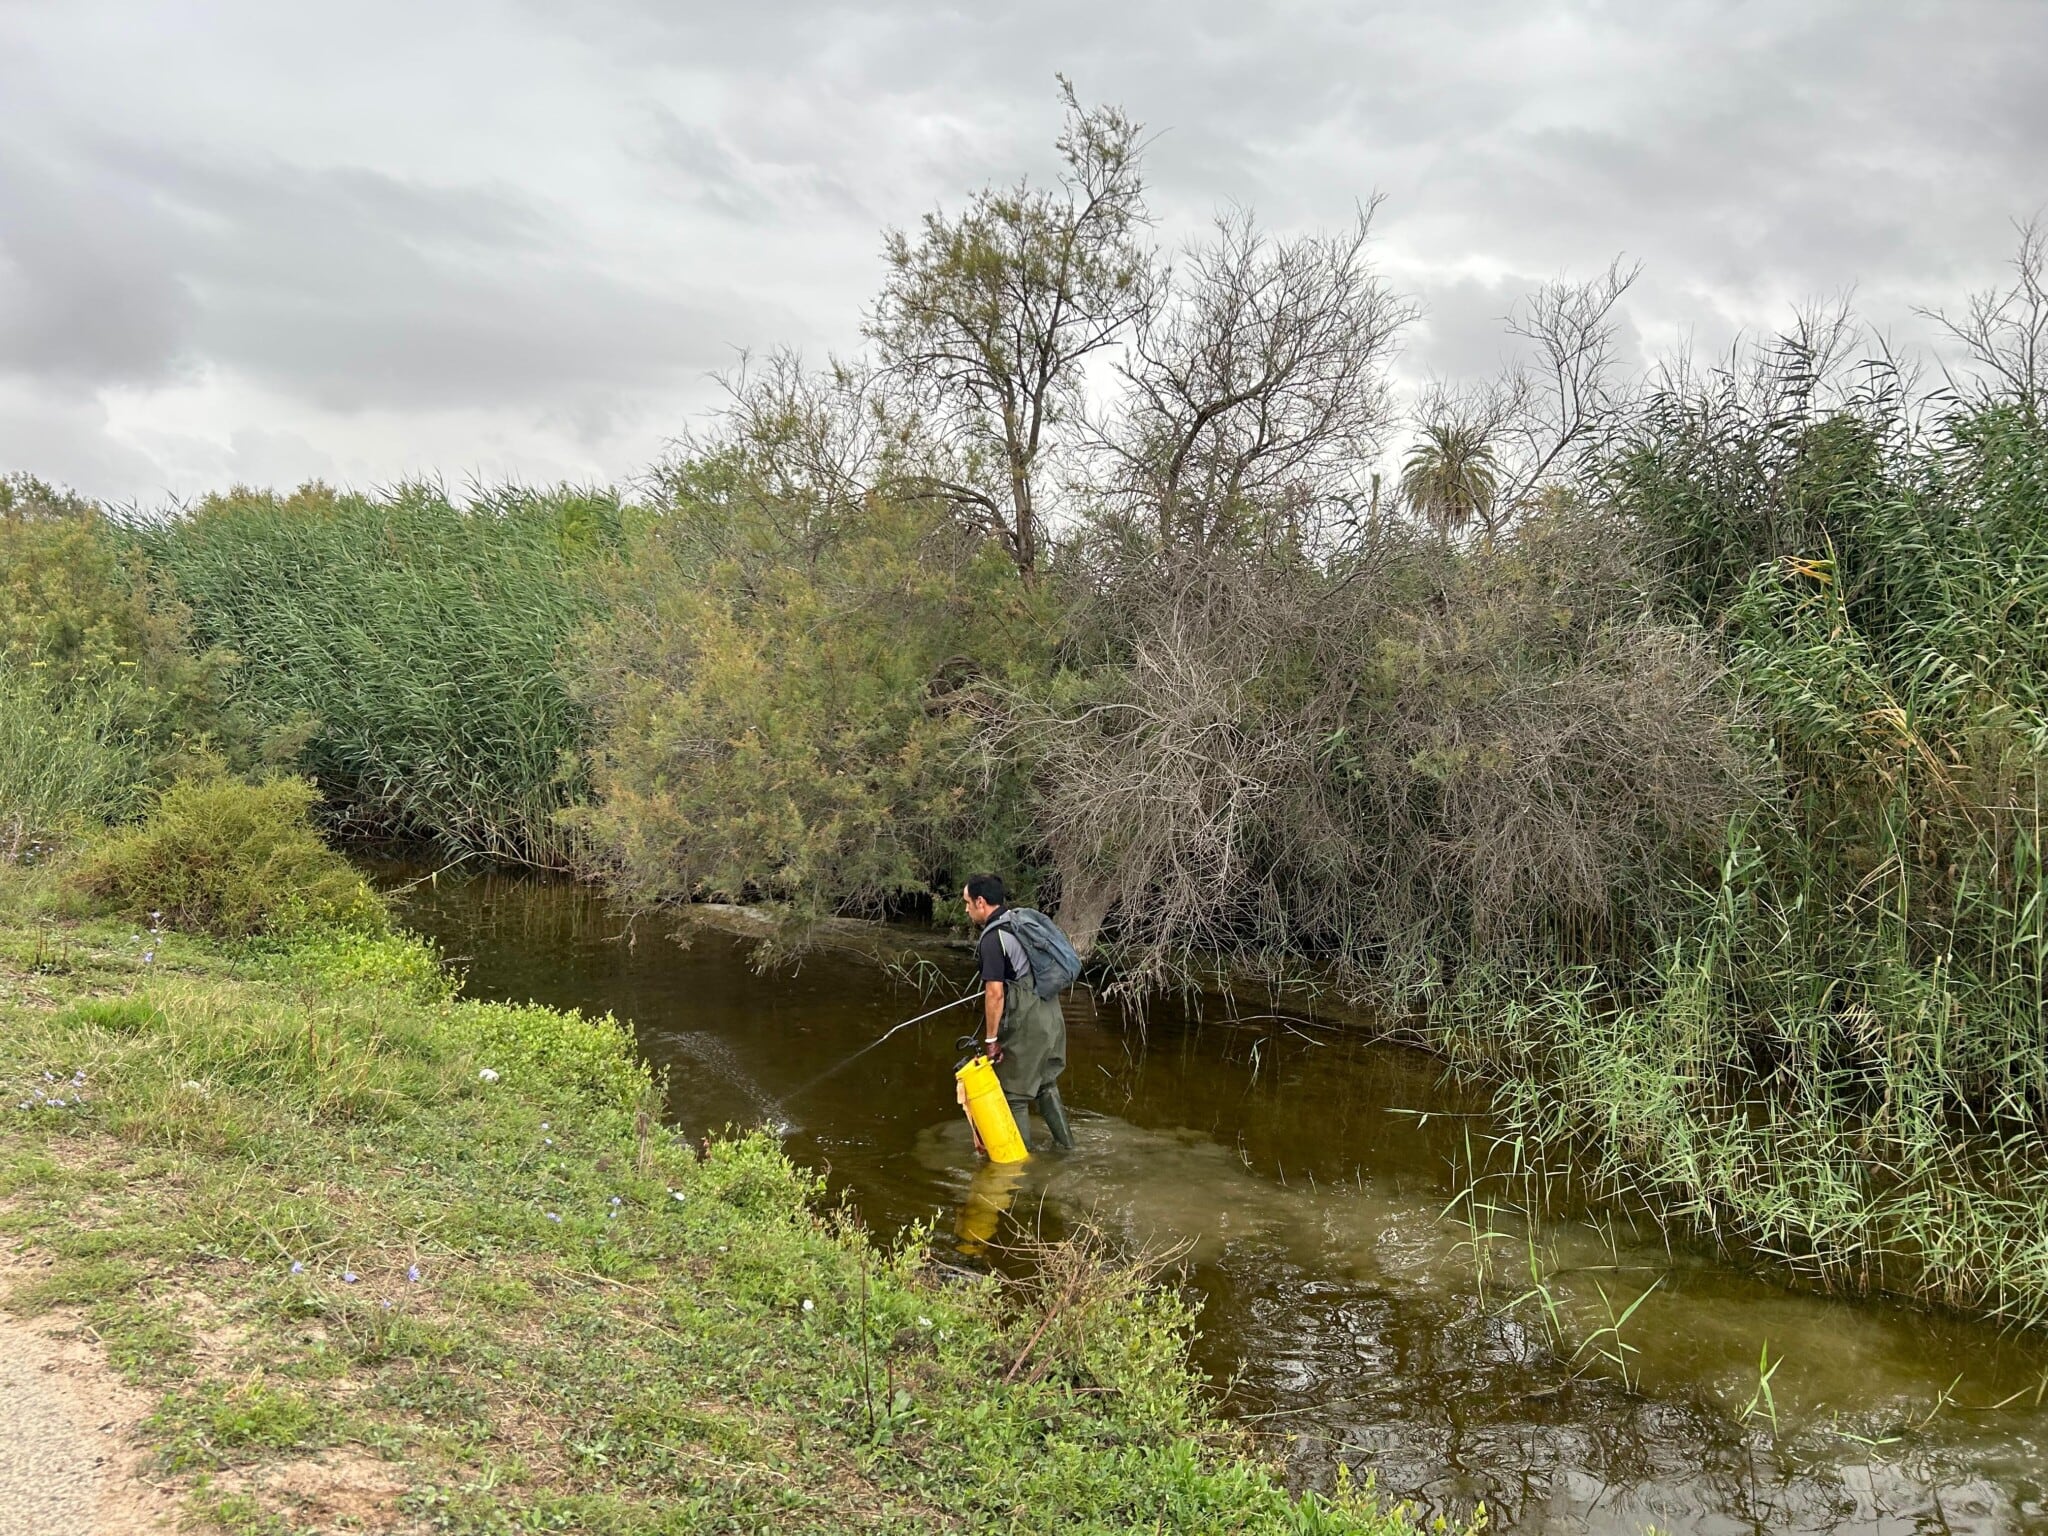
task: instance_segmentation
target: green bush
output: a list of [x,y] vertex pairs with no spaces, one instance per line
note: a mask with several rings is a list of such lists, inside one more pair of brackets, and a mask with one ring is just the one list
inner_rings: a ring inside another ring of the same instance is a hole
[[96,505],[23,476],[0,477],[0,864],[134,816],[147,804],[148,790],[167,782],[216,724],[208,690],[213,662],[190,652],[182,608],[159,591],[126,536]]
[[999,547],[959,530],[940,508],[876,495],[846,507],[774,491],[732,460],[715,456],[676,473],[670,505],[644,546],[617,569],[615,602],[584,635],[569,666],[596,722],[591,807],[571,813],[615,884],[634,900],[774,898],[815,910],[877,915],[906,896],[952,892],[975,867],[1010,868],[1030,841],[1025,767],[985,778],[974,746],[995,696],[1044,666],[1050,653],[1043,595],[1023,586]]
[[627,1031],[610,1016],[593,1019],[580,1014],[533,1005],[468,1002],[451,1009],[445,1018],[445,1034],[469,1049],[481,1069],[489,1069],[524,1094],[551,1097],[569,1094],[587,1095],[591,1100],[623,1109],[636,1105],[650,1083],[646,1067],[635,1057]]
[[453,995],[459,980],[443,967],[439,952],[431,942],[408,933],[321,928],[297,934],[274,958],[275,971],[296,982],[346,990],[362,988],[393,988],[421,1001],[440,1001]]
[[322,842],[310,816],[318,795],[309,781],[287,777],[256,785],[222,776],[182,781],[165,793],[146,822],[91,849],[68,877],[75,888],[114,911],[138,919],[159,915],[162,924],[231,938],[288,934],[320,928],[375,934],[388,929],[385,906],[345,859]]
[[94,678],[110,667],[174,658],[181,639],[174,610],[154,611],[147,588],[125,558],[118,533],[96,505],[19,475],[0,478],[0,658],[43,671],[61,687],[78,678]]

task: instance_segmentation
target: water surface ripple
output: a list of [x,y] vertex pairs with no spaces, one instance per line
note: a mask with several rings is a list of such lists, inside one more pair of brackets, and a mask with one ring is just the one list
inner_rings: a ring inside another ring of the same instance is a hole
[[[1899,1307],[1835,1301],[1785,1290],[1698,1253],[1580,1218],[1550,1220],[1534,1235],[1506,1214],[1481,1217],[1496,1267],[1482,1286],[1462,1189],[1468,1139],[1485,1144],[1483,1105],[1446,1087],[1427,1058],[1273,1020],[1160,1009],[1141,1022],[1073,995],[1066,1091],[1081,1148],[1073,1157],[1037,1156],[1013,1179],[978,1171],[951,1093],[952,1046],[968,1010],[906,1032],[845,1070],[807,1087],[819,1073],[933,999],[852,953],[815,953],[796,968],[756,974],[741,942],[707,934],[680,946],[659,922],[629,925],[590,890],[562,883],[493,874],[420,883],[405,897],[406,917],[466,968],[471,995],[577,1007],[629,1020],[648,1058],[671,1073],[670,1117],[687,1132],[767,1124],[883,1230],[926,1219],[971,1253],[1024,1227],[1054,1235],[1085,1219],[1130,1242],[1178,1246],[1202,1315],[1196,1355],[1234,1413],[1270,1439],[1304,1487],[1328,1483],[1340,1462],[1373,1470],[1385,1491],[1455,1515],[1484,1499],[1496,1529],[1531,1532],[2048,1532],[2048,1343]],[[928,942],[921,953],[964,990],[972,968],[965,950]],[[1781,1362],[1760,1399],[1759,1355]],[[1617,1333],[1612,1319],[1650,1292]]]

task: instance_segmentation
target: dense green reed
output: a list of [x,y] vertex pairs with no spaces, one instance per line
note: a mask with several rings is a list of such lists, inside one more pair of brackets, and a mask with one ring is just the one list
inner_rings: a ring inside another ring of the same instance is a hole
[[135,691],[118,680],[103,681],[56,696],[25,668],[0,658],[0,863],[33,856],[39,847],[109,821],[123,819],[142,805],[155,754],[134,720]]
[[[1690,898],[1640,963],[1472,972],[1433,1002],[1433,1035],[1459,1058],[1496,1074],[1517,1137],[1590,1154],[1593,1189],[1769,1256],[1835,1289],[1898,1291],[2034,1323],[2048,1321],[2048,1023],[2044,1010],[2044,772],[2048,772],[2048,437],[2007,408],[1955,413],[1926,438],[1878,433],[1840,416],[1819,430],[1764,421],[1754,461],[1777,454],[1806,505],[1806,547],[1762,561],[1734,591],[1690,590],[1723,631],[1732,672],[1779,788],[1731,825],[1720,867],[1689,884]],[[1699,518],[1703,476],[1687,482],[1683,518]]]
[[382,497],[308,488],[288,497],[239,491],[207,500],[188,513],[136,529],[134,536],[191,611],[197,642],[228,654],[227,693],[246,715],[259,756],[312,773],[351,825],[368,832],[424,837],[499,858],[559,865],[569,846],[556,814],[581,792],[582,717],[555,666],[558,649],[596,602],[586,574],[617,547],[626,515],[612,493],[499,489],[458,505],[437,487],[411,484]]

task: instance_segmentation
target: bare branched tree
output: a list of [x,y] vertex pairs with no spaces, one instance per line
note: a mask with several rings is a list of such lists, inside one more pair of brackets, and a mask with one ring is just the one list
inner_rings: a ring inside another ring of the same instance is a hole
[[1617,306],[1641,274],[1641,264],[1624,265],[1618,257],[1601,275],[1582,281],[1555,280],[1532,293],[1509,319],[1508,332],[1526,343],[1535,356],[1516,370],[1515,385],[1520,407],[1502,424],[1503,456],[1509,466],[1501,500],[1516,508],[1535,493],[1551,474],[1571,469],[1606,443],[1618,420],[1622,399],[1617,377],[1619,319]]
[[2029,425],[2039,425],[2048,411],[2048,231],[2039,215],[2016,226],[2019,244],[2010,264],[2014,276],[2009,284],[1973,295],[1963,316],[1953,316],[1941,311],[1922,311],[1965,347],[1976,374],[1976,392],[2003,395],[2017,405]]
[[893,230],[884,244],[890,274],[866,329],[886,365],[961,448],[957,472],[934,486],[1003,540],[1027,580],[1037,572],[1043,539],[1039,468],[1061,426],[1080,417],[1081,366],[1090,355],[1114,344],[1149,310],[1155,285],[1154,254],[1145,238],[1140,126],[1115,107],[1082,108],[1070,83],[1061,78],[1067,123],[1058,144],[1066,168],[1053,187],[984,188],[957,217],[928,214],[917,237]]
[[1150,318],[1123,363],[1127,400],[1108,434],[1126,486],[1154,515],[1162,544],[1208,544],[1276,515],[1296,522],[1350,491],[1370,465],[1390,415],[1383,371],[1395,337],[1414,311],[1372,272],[1366,250],[1375,199],[1345,231],[1278,241],[1262,233],[1246,210],[1219,216],[1214,239],[1188,251],[1171,293]]
[[1018,698],[986,743],[998,761],[1029,755],[1041,779],[1037,819],[1061,872],[1063,921],[1074,900],[1083,937],[1103,920],[1127,986],[1173,985],[1222,957],[1258,969],[1320,955],[1327,976],[1349,986],[1461,949],[1472,958],[1511,960],[1542,938],[1639,918],[1663,896],[1659,861],[1709,844],[1748,792],[1711,657],[1695,632],[1661,624],[1644,611],[1641,565],[1610,519],[1568,510],[1525,518],[1510,537],[1467,551],[1396,524],[1368,552],[1321,566],[1223,550],[1124,568],[1120,599],[1136,627],[1121,660],[1060,701]]
[[[1420,462],[1405,499],[1428,521],[1446,531],[1474,522],[1490,534],[1536,503],[1546,486],[1570,479],[1610,444],[1624,418],[1628,392],[1620,375],[1620,302],[1640,275],[1641,267],[1616,260],[1603,273],[1586,280],[1555,279],[1526,296],[1504,320],[1505,332],[1519,342],[1519,354],[1492,378],[1455,386],[1439,382],[1422,391],[1414,408],[1416,443],[1408,462]],[[1476,495],[1477,483],[1452,492],[1466,464],[1484,469],[1485,496]]]

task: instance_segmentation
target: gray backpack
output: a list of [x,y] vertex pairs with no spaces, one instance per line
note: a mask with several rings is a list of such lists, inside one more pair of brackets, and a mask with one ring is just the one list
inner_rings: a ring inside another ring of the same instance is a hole
[[1030,963],[1034,991],[1041,999],[1052,999],[1077,979],[1081,969],[1081,959],[1068,938],[1053,920],[1037,910],[1028,908],[1008,908],[991,924],[990,928],[1006,928],[1021,944]]

